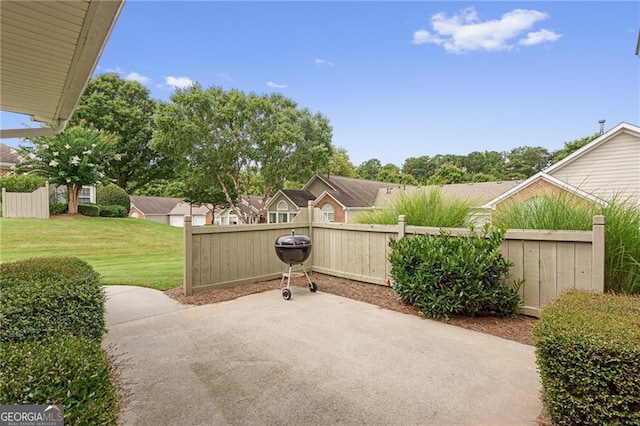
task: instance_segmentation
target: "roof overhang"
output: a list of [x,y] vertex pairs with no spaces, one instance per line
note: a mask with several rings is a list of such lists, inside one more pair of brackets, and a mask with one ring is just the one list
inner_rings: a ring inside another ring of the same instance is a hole
[[53,123],[53,127],[0,130],[0,138],[18,138],[60,133],[72,115],[90,79],[122,8],[125,0],[30,1],[2,0],[0,4],[0,110],[29,115],[34,122]]

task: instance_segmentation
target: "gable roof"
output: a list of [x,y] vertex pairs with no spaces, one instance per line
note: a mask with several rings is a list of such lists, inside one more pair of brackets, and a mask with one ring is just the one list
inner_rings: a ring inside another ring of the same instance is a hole
[[211,205],[192,205],[187,202],[182,201],[175,205],[175,207],[167,214],[172,215],[182,216],[191,215],[206,215],[214,207]]
[[4,166],[10,167],[16,165],[18,162],[18,155],[17,151],[13,148],[4,144],[0,143],[0,164]]
[[640,127],[624,122],[622,122],[602,135],[558,162],[555,163],[543,170],[543,173],[550,174],[573,162],[596,148],[608,142],[621,133],[629,133],[640,138]]
[[167,197],[134,196],[130,196],[130,200],[132,205],[146,215],[168,215],[178,204],[183,202],[183,198]]
[[486,202],[481,208],[495,208],[497,204],[507,199],[527,187],[540,180],[543,180],[562,189],[594,202],[602,203],[602,200],[576,187],[543,172],[540,172],[535,175],[520,183],[502,194]]
[[374,207],[380,189],[392,188],[404,186],[400,184],[374,181],[338,176],[328,176],[317,174],[316,173],[302,189],[307,191],[314,181],[319,179],[327,185],[330,189],[324,191],[345,207]]

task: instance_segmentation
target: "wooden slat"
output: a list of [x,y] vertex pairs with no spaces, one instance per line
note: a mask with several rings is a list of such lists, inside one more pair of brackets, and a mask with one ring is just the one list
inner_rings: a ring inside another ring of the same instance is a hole
[[591,245],[585,244],[576,244],[575,249],[575,288],[585,290],[592,290],[592,254]]
[[558,296],[570,289],[575,288],[575,244],[571,243],[559,242],[557,246],[557,263],[558,267],[557,284]]
[[535,308],[540,308],[540,242],[536,241],[523,241],[524,258],[523,261],[524,268],[523,275],[526,280],[523,289],[523,298],[524,306]]
[[540,306],[544,306],[551,302],[552,299],[556,297],[557,293],[557,244],[554,242],[540,242]]

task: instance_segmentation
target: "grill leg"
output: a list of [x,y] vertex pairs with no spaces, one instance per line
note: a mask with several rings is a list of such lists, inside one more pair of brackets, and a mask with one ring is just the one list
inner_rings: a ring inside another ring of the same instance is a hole
[[[291,263],[288,267],[289,268],[284,270],[288,272],[286,272],[282,274],[281,285],[280,289],[284,288],[289,289],[290,287],[290,282],[292,267]],[[283,285],[285,277],[287,278],[287,283],[286,287],[283,287]],[[306,270],[305,273],[306,275]]]

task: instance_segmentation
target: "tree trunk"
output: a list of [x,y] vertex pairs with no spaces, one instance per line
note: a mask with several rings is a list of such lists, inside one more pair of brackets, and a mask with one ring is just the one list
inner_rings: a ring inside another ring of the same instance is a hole
[[78,201],[81,190],[83,185],[67,185],[68,193],[68,214],[78,214]]

